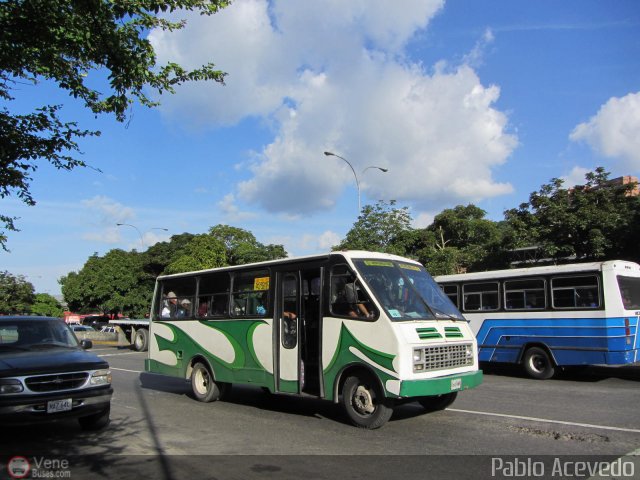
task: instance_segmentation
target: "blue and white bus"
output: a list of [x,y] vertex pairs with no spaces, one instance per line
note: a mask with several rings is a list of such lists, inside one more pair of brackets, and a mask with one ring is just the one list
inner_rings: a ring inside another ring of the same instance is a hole
[[443,290],[470,323],[478,343],[480,362],[520,363],[531,377],[539,379],[551,378],[559,367],[582,365],[620,365],[638,362],[640,345],[638,330],[640,319],[640,264],[616,260],[612,261],[553,266],[535,267],[442,276],[434,277]]

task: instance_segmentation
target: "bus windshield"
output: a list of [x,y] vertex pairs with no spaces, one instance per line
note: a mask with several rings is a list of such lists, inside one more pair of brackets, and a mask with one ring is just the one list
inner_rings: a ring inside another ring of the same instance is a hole
[[400,321],[434,319],[465,320],[450,300],[442,291],[422,265],[386,260],[363,259],[354,261],[356,267],[392,321]]
[[640,278],[636,277],[621,276],[617,276],[618,283],[622,298],[624,308],[627,310],[635,310],[640,309]]

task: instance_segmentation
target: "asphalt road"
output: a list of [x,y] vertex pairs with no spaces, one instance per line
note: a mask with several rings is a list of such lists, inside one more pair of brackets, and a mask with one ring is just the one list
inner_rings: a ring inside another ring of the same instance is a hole
[[[404,476],[423,478],[464,478],[509,477],[507,467],[541,462],[546,478],[558,478],[554,462],[593,461],[634,461],[634,478],[640,478],[640,457],[628,457],[640,454],[640,367],[592,368],[563,374],[558,380],[538,381],[522,377],[516,369],[486,369],[484,382],[479,388],[461,393],[455,403],[445,411],[427,414],[415,403],[397,408],[389,423],[374,432],[351,427],[338,404],[312,399],[267,394],[257,387],[235,386],[226,401],[204,404],[191,399],[187,382],[144,373],[144,354],[116,347],[102,347],[92,350],[109,361],[113,374],[112,425],[98,433],[83,432],[74,420],[50,425],[3,429],[0,441],[0,452],[5,459],[19,454],[31,459],[68,459],[69,478],[275,478],[398,478]],[[6,475],[4,462],[0,462],[0,475]]]

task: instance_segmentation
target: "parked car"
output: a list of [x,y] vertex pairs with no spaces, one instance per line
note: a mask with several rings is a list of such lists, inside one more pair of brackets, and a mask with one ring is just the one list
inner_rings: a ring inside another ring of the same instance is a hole
[[109,423],[110,405],[112,395],[111,376],[108,363],[95,355],[85,351],[93,346],[90,340],[78,341],[69,326],[60,319],[45,317],[21,317],[7,316],[0,318],[0,424],[24,424],[59,420],[63,418],[77,418],[83,429],[92,430],[103,428]]
[[70,325],[71,329],[75,332],[95,332],[96,330],[92,327],[88,325],[84,325],[74,324],[75,325]]

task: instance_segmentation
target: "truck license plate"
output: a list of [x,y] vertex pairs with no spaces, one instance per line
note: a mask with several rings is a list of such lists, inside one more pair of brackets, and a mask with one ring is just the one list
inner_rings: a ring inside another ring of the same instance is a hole
[[456,378],[458,379],[452,379],[451,382],[451,389],[452,391],[456,390],[460,390],[462,386],[462,379],[460,378]]
[[64,399],[60,400],[47,401],[47,413],[54,413],[68,411],[72,410],[72,399]]

